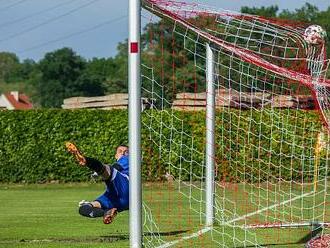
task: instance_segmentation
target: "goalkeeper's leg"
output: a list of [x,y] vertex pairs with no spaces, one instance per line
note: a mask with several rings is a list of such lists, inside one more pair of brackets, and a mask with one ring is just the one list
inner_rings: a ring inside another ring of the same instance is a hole
[[104,216],[105,212],[101,207],[100,203],[96,201],[92,202],[82,201],[79,204],[79,214],[85,217],[93,218],[102,217]]
[[[96,200],[92,202],[88,202],[84,200],[79,203],[79,214],[85,217],[93,218],[102,217],[103,217],[103,222],[104,224],[108,224],[112,223],[117,214],[118,213],[117,208],[113,207],[111,202],[109,198],[105,196],[105,194],[101,196]],[[107,209],[102,208],[101,201],[106,208],[107,206]]]
[[108,224],[112,223],[118,212],[116,205],[118,204],[118,200],[116,196],[116,194],[109,194],[108,189],[106,192],[97,198],[94,202],[97,202],[99,207],[101,207],[104,211],[103,218],[103,222],[104,224]]
[[79,164],[79,165],[84,166],[86,165],[86,161],[87,162],[85,157],[84,156],[77,147],[76,145],[70,142],[66,142],[65,145],[67,149],[67,151],[73,155],[74,155],[74,156],[76,160]]

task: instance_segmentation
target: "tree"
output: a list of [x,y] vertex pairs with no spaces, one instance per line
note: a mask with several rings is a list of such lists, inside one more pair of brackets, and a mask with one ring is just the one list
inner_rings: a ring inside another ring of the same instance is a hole
[[126,77],[127,69],[127,59],[121,50],[115,58],[95,58],[88,62],[86,71],[91,75],[98,76],[104,82],[103,85],[105,88],[106,93],[110,94],[111,93],[123,93],[128,91],[127,80],[127,75]]
[[73,86],[74,92],[72,92],[72,96],[76,95],[77,96],[88,96],[86,97],[104,95],[105,91],[105,87],[103,83],[105,79],[101,76],[96,74],[92,74],[87,72],[83,72],[81,76],[79,76],[72,86]]
[[280,18],[293,20],[310,23],[315,22],[317,22],[318,17],[319,13],[320,13],[318,8],[315,6],[309,3],[305,3],[305,5],[299,9],[294,10],[296,11],[283,10],[278,16]]
[[13,53],[5,52],[0,52],[0,80],[7,82],[10,82],[12,78],[16,76],[20,65],[18,57]]
[[120,42],[117,47],[117,54],[114,58],[112,64],[111,70],[107,77],[106,83],[107,87],[107,93],[111,94],[112,93],[127,93],[128,91],[128,42],[126,39],[124,42]]
[[103,78],[105,80],[109,74],[112,74],[113,60],[112,58],[106,59],[108,58],[93,58],[93,59],[87,62],[86,71],[91,74],[94,75],[96,75]]
[[102,85],[102,78],[86,72],[87,62],[70,48],[65,48],[46,54],[45,58],[40,61],[39,67],[42,74],[38,86],[38,90],[40,97],[40,104],[44,107],[60,107],[65,98],[76,96],[87,96],[104,95],[104,88]]
[[25,80],[29,80],[32,76],[32,74],[37,72],[39,70],[38,67],[37,63],[34,60],[30,59],[26,59],[20,64],[19,69],[19,75],[20,79]]
[[250,7],[244,6],[241,8],[241,12],[243,13],[255,15],[266,17],[273,18],[277,16],[277,11],[278,13],[279,9],[277,5],[266,7],[259,7],[261,8],[255,7]]

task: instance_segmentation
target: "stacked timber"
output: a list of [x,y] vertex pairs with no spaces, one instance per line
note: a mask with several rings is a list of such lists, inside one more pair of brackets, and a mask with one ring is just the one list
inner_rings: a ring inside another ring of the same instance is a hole
[[[239,92],[235,90],[231,89],[231,90],[222,89],[220,90],[216,90],[215,94],[216,108],[230,107],[240,109],[249,109],[253,108],[258,109],[268,107],[278,108],[307,109],[315,109],[314,101],[312,96],[304,95],[284,95],[272,94],[265,92]],[[202,93],[180,93],[176,95],[176,98],[173,102],[172,108],[176,110],[192,111],[205,110],[206,104],[206,93],[204,92]]]
[[[128,107],[128,94],[123,93],[119,93],[117,94],[113,94],[104,96],[92,97],[75,97],[64,99],[64,103],[62,106],[63,109],[101,109],[105,110],[120,109],[127,109]],[[146,98],[142,98],[142,110],[152,108],[153,104],[151,100]]]

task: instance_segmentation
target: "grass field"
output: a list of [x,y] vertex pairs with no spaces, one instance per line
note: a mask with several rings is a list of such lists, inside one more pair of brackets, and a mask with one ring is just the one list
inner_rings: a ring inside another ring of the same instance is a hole
[[[93,199],[105,190],[103,184],[49,184],[47,185],[0,185],[0,247],[12,248],[17,247],[27,248],[46,247],[128,247],[128,212],[120,213],[112,225],[104,225],[101,219],[90,219],[81,217],[77,212],[77,203],[83,199]],[[198,208],[198,204],[194,206],[190,204],[183,195],[174,190],[154,184],[144,186],[144,194],[153,211],[155,221],[160,223],[160,237],[167,241],[177,240],[184,236],[188,236],[200,229],[199,220],[203,217],[196,211],[190,210]],[[247,247],[253,244],[239,242],[246,237],[247,241],[252,239],[249,232],[245,232],[239,228],[217,225],[214,231],[179,243],[176,247],[220,247],[221,242],[225,243],[227,247]],[[257,232],[258,241],[266,247],[302,247],[310,235],[310,230],[306,228],[294,229],[265,229]],[[145,230],[146,241],[155,242],[158,236]],[[212,238],[218,242],[212,242]]]

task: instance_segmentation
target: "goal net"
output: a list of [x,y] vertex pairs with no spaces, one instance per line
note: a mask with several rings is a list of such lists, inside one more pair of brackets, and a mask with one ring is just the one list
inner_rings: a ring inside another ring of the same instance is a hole
[[[144,0],[141,14],[144,27],[142,31],[142,97],[149,99],[149,108],[142,112],[142,145],[144,232],[143,242],[145,247],[252,247],[273,244],[284,245],[305,243],[311,238],[327,231],[330,215],[328,187],[329,125],[330,116],[329,89],[330,83],[327,79],[328,64],[324,43],[313,45],[304,41],[305,24],[266,18],[210,8],[203,5],[161,0]],[[206,123],[209,118],[214,118],[214,155],[213,206],[214,212],[213,225],[206,225],[206,132]],[[211,70],[213,90],[207,89],[207,73]],[[215,106],[208,106],[207,96],[215,97]],[[215,117],[207,115],[206,108],[215,108]],[[207,48],[210,48],[212,56],[207,56]],[[211,62],[212,70],[206,65]]]

